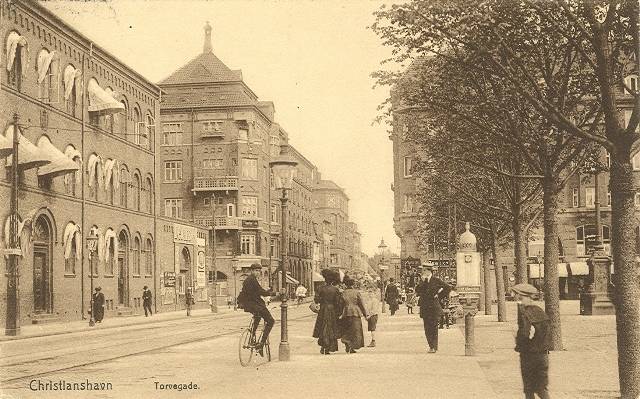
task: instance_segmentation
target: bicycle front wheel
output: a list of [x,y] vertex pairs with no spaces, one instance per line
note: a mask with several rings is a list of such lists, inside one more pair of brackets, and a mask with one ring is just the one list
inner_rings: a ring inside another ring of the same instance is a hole
[[254,350],[254,346],[251,341],[252,335],[250,329],[245,329],[241,334],[239,342],[239,360],[242,366],[246,367],[250,364],[253,354]]
[[271,360],[271,354],[269,340],[267,340],[264,346],[264,353],[266,357],[268,362],[272,361]]

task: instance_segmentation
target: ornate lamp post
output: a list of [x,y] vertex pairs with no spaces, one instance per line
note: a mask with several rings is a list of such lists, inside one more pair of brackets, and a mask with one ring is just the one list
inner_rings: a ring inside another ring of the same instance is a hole
[[18,226],[19,217],[18,214],[18,204],[19,176],[18,165],[20,130],[18,126],[18,115],[14,113],[13,118],[12,160],[11,171],[11,176],[12,186],[10,204],[10,219],[9,248],[3,251],[7,258],[7,267],[8,271],[6,301],[5,335],[10,336],[20,335],[19,279],[18,258],[22,253],[19,247]]
[[233,307],[234,311],[237,311],[237,279],[236,272],[237,268],[238,260],[237,256],[234,254],[231,260],[232,262],[232,267],[234,283],[234,290]]
[[475,356],[475,336],[474,338],[475,322],[474,317],[477,313],[481,290],[480,269],[481,266],[480,255],[477,251],[476,238],[474,234],[470,232],[470,224],[467,222],[465,226],[466,231],[460,235],[458,243],[458,250],[456,255],[457,287],[459,294],[459,299],[464,308],[465,328],[465,356]]
[[94,229],[92,229],[89,236],[86,239],[86,243],[89,254],[90,281],[90,306],[91,316],[89,322],[89,326],[95,326],[94,301],[93,297],[94,293],[94,286],[93,282],[94,272],[94,262],[96,257],[97,249],[98,237]]
[[279,361],[290,361],[290,349],[288,341],[287,310],[288,305],[287,302],[286,287],[287,250],[288,246],[287,227],[287,190],[291,189],[296,170],[297,161],[287,156],[285,152],[287,146],[281,146],[281,155],[270,163],[273,174],[275,188],[282,191],[282,195],[280,199],[282,215],[281,220],[281,260],[282,282],[281,289],[282,293],[281,312],[281,339],[279,347]]

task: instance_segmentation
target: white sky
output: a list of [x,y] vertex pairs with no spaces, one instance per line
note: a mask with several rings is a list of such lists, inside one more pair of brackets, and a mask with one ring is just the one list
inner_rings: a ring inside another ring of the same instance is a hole
[[386,126],[371,124],[377,113],[376,107],[387,97],[388,88],[372,90],[374,80],[369,76],[390,53],[371,30],[365,28],[375,20],[372,14],[379,6],[380,1],[349,0],[297,1],[145,1],[118,0],[109,2],[57,1],[43,3],[80,31],[154,83],[158,82],[202,52],[205,20],[213,26],[213,51],[230,69],[241,69],[246,83],[262,100],[275,102],[277,120],[289,134],[291,143],[319,168],[324,178],[332,180],[345,189],[349,198],[350,219],[358,224],[362,237],[362,251],[373,256],[382,235],[393,252],[399,244],[393,230],[393,193],[389,190],[393,179],[392,143],[387,137]]

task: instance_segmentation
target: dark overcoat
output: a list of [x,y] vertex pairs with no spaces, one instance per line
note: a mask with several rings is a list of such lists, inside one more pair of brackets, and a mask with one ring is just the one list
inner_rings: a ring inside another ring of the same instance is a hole
[[342,297],[338,288],[332,285],[324,285],[317,289],[313,300],[320,305],[313,332],[313,337],[318,339],[318,345],[326,349],[331,352],[338,350],[338,339],[341,335],[338,324],[338,318],[342,313]]
[[420,283],[415,289],[415,293],[419,298],[418,305],[420,308],[420,318],[432,318],[439,319],[442,310],[439,298],[448,296],[450,290],[449,286],[437,277],[432,276],[429,281],[425,280]]
[[264,308],[266,309],[266,305],[262,297],[265,296],[269,296],[272,292],[263,289],[257,279],[254,275],[250,275],[244,280],[238,301],[242,306],[245,312],[256,314],[259,309]]

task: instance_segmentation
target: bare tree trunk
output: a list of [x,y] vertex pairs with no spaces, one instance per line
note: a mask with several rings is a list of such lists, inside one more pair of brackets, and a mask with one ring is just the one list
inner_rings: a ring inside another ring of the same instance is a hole
[[501,264],[498,261],[497,252],[498,244],[497,237],[497,233],[495,230],[495,226],[492,225],[491,228],[492,244],[492,248],[491,248],[493,256],[496,280],[497,297],[498,311],[498,321],[503,322],[507,321],[507,314],[505,294],[504,278]]
[[516,283],[527,283],[527,273],[526,244],[526,240],[525,227],[520,212],[514,212],[514,218],[512,224],[514,239],[514,251],[516,278]]
[[559,280],[558,265],[559,259],[558,236],[558,228],[556,216],[557,204],[557,182],[550,167],[547,165],[544,172],[543,185],[544,251],[544,279],[545,311],[550,319],[550,329],[552,341],[552,350],[562,350],[563,347],[562,342],[561,325],[559,303],[560,296],[559,289]]
[[483,289],[484,297],[484,309],[486,315],[492,315],[492,301],[493,297],[491,287],[490,257],[490,250],[484,250],[483,253],[484,284],[484,291]]
[[634,196],[635,192],[633,171],[630,162],[630,146],[618,145],[618,150],[613,155],[610,184],[612,197],[612,248],[615,273],[613,277],[615,286],[615,294],[617,337],[619,383],[622,398],[635,398],[640,397],[640,289],[638,269],[635,263],[634,210]]

